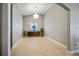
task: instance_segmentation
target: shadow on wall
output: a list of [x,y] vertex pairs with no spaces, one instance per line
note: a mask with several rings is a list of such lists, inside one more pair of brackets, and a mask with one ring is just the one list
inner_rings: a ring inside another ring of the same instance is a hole
[[0,2],[0,57],[2,54],[2,4]]

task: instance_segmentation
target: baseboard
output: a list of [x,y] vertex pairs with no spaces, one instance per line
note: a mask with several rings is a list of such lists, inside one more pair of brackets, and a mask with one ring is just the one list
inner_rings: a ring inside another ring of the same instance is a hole
[[49,37],[44,37],[55,43],[67,49],[67,46],[62,44],[55,40]]
[[13,45],[12,49],[15,48],[17,44],[21,41],[21,39],[19,40]]
[[72,50],[74,51],[70,51],[70,53],[71,55],[77,52],[79,52],[79,50]]

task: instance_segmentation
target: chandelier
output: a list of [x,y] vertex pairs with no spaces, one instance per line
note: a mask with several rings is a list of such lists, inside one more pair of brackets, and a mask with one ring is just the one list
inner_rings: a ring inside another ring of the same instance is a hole
[[[33,16],[34,19],[38,19],[39,17],[39,15],[35,10]],[[37,7],[34,8],[37,9]]]
[[36,12],[33,16],[34,19],[38,19],[39,17],[39,16]]

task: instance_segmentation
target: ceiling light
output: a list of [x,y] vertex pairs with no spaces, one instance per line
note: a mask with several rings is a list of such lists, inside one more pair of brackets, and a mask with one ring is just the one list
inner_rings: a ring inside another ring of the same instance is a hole
[[35,6],[35,10],[32,11],[34,12],[33,17],[34,19],[38,19],[39,17],[38,13],[37,12],[37,6]]
[[34,19],[38,19],[39,17],[39,16],[36,12],[33,16]]

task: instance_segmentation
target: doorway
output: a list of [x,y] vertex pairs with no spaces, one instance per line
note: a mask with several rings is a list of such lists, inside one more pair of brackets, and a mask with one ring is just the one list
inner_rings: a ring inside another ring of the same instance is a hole
[[[52,5],[51,3],[51,8],[49,8],[48,12],[46,14],[39,16],[42,18],[40,19],[33,19],[32,15],[24,15],[22,14],[22,10],[25,4],[18,4],[13,4],[12,9],[12,15],[11,19],[12,17],[11,25],[12,23],[11,28],[11,32],[12,30],[11,35],[11,46],[15,46],[19,43],[16,42],[22,42],[19,40],[23,40],[23,37],[25,39],[23,36],[23,33],[26,38],[27,39],[30,40],[28,39],[33,37],[29,37],[35,35],[37,36],[36,32],[36,31],[39,31],[42,27],[43,28],[45,29],[45,35],[43,36],[48,37],[55,40],[56,41],[66,46],[69,51],[70,45],[69,46],[70,42],[70,32],[69,34],[70,30],[69,28],[70,24],[69,26],[70,22],[69,15],[70,11],[65,5],[61,4],[54,4]],[[34,40],[31,44],[33,43],[34,45]],[[30,25],[30,29],[29,28],[29,23]],[[28,4],[26,4],[26,5],[30,5]],[[42,22],[43,20],[43,24]],[[40,23],[40,27],[39,25]],[[30,31],[29,33],[29,29]],[[38,34],[39,32],[37,32]],[[36,46],[35,44],[34,46]],[[38,35],[39,37],[39,34]]]

